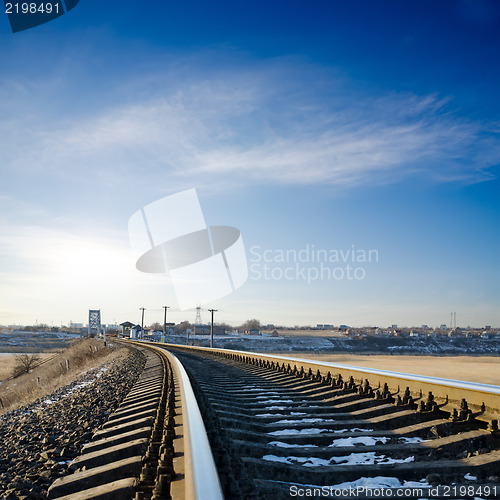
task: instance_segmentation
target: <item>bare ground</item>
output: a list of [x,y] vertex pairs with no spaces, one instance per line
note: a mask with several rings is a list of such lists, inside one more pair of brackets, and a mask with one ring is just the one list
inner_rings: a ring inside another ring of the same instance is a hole
[[[0,353],[0,383],[12,376],[14,368],[15,362],[16,354],[8,353],[9,354]],[[41,361],[48,358],[48,357],[53,356],[53,353],[41,353],[36,355],[38,355]]]
[[[500,357],[446,356],[414,356],[380,355],[332,354],[317,354],[309,352],[294,352],[293,357],[310,359],[369,368],[374,368],[406,373],[433,376],[437,377],[496,385],[500,385]],[[282,354],[290,357],[290,351]]]
[[38,398],[51,393],[59,387],[66,385],[86,371],[96,367],[103,363],[126,355],[127,350],[123,348],[110,349],[104,346],[101,341],[93,339],[84,339],[75,343],[67,349],[54,356],[54,353],[44,355],[49,358],[48,362],[35,368],[30,372],[13,379],[7,380],[12,374],[12,368],[15,361],[15,357],[0,355],[0,364],[4,378],[0,388],[0,414],[2,414],[32,402]]

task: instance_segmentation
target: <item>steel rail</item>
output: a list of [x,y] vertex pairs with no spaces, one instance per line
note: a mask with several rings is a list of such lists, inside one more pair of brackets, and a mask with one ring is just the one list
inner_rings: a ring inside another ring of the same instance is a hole
[[222,489],[203,420],[187,373],[177,357],[163,347],[147,342],[141,341],[136,343],[142,347],[150,349],[162,356],[166,357],[176,377],[179,387],[182,411],[184,467],[184,487],[183,498],[191,500],[224,500]]
[[303,363],[311,362],[309,363],[320,366],[326,366],[341,369],[361,372],[369,374],[388,376],[405,380],[411,380],[419,382],[431,383],[468,390],[481,391],[500,395],[500,386],[471,382],[421,375],[412,374],[401,372],[394,372],[386,370],[368,368],[351,365],[340,364],[328,362],[320,362],[299,358],[276,356],[274,357],[278,359],[289,360],[296,362]]
[[161,344],[167,348],[195,352],[203,352],[244,361],[262,363],[277,366],[289,365],[291,369],[301,370],[310,376],[319,374],[322,378],[335,373],[341,374],[344,379],[351,377],[360,385],[367,379],[371,377],[370,383],[372,387],[382,387],[385,383],[394,396],[401,394],[407,388],[415,399],[421,400],[430,393],[442,409],[449,411],[460,407],[464,399],[471,408],[477,413],[476,418],[490,423],[500,418],[500,386],[468,382],[434,377],[381,370],[327,362],[275,355],[242,351],[170,344]]
[[174,371],[178,372],[180,383],[181,398],[184,434],[184,455],[186,477],[185,498],[195,500],[223,500],[222,490],[205,427],[188,375],[179,360],[170,352],[164,351],[168,358]]
[[102,427],[94,435],[68,467],[68,473],[53,482],[48,491],[48,498],[56,500],[131,498],[138,500],[156,499],[189,500],[223,500],[224,496],[203,420],[188,376],[180,361],[171,353],[157,344],[145,342],[116,340],[122,344],[126,344],[142,351],[145,356],[144,369],[128,394]]
[[[213,440],[215,458],[220,467],[221,481],[229,498],[246,498],[249,492],[263,498],[290,498],[289,485],[318,485],[315,491],[320,492],[323,485],[353,484],[362,478],[393,476],[397,482],[412,481],[440,484],[468,484],[470,479],[497,483],[499,458],[498,433],[492,426],[488,429],[474,414],[461,407],[458,413],[442,411],[442,406],[408,398],[406,394],[401,399],[385,389],[375,390],[376,386],[342,379],[351,366],[340,365],[343,377],[332,376],[338,369],[336,364],[315,362],[292,357],[257,354],[241,351],[189,348],[173,345],[168,349],[176,353],[190,375],[200,400],[209,429],[222,438]],[[361,372],[374,381],[375,377],[387,380],[388,370],[367,370]],[[457,381],[462,396],[466,396],[475,385]],[[422,377],[399,374],[399,385]],[[355,450],[356,441],[365,445]],[[338,432],[348,434],[339,439]],[[435,384],[436,378],[425,381]]]

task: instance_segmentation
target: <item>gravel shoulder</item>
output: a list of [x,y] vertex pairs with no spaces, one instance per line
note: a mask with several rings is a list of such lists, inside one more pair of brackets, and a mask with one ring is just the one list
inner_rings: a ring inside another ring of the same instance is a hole
[[6,414],[0,417],[0,499],[45,499],[47,490],[54,480],[66,474],[69,462],[79,454],[83,445],[89,442],[94,432],[103,425],[129,392],[141,373],[145,362],[144,356],[137,349],[122,349],[123,353],[82,374],[75,380],[47,396],[43,397],[28,405]]

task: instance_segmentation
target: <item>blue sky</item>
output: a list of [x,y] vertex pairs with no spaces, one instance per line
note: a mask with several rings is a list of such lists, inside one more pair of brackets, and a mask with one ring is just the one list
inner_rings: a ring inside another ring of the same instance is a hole
[[[273,262],[274,279],[262,279],[252,267],[248,282],[232,294],[204,306],[218,308],[218,320],[238,324],[251,317],[278,324],[435,325],[449,323],[450,311],[456,311],[458,325],[500,325],[500,201],[500,103],[499,96],[500,6],[493,0],[426,2],[373,1],[175,2],[103,2],[81,0],[77,7],[59,19],[30,30],[12,34],[6,16],[0,17],[0,295],[0,324],[85,322],[88,308],[101,308],[104,322],[140,321],[139,307],[147,307],[146,322],[162,321],[161,305],[171,305],[171,320],[194,320],[194,311],[179,311],[169,277],[137,272],[128,247],[127,222],[133,212],[153,201],[188,188],[196,188],[207,223],[240,228],[251,267],[256,253],[316,248],[328,251],[377,250],[378,261],[356,265],[363,268],[363,279],[285,279],[279,277],[288,263]],[[317,268],[316,262],[300,263],[301,267]]]

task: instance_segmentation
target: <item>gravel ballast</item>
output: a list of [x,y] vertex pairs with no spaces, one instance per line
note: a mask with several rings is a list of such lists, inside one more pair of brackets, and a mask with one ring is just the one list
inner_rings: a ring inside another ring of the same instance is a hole
[[105,362],[98,367],[84,373],[70,384],[59,389],[50,395],[0,417],[0,499],[46,499],[46,492],[53,481],[67,473],[68,464],[79,454],[83,445],[90,441],[93,433],[105,423],[129,392],[143,370],[145,358],[137,349],[127,349],[128,356]]

